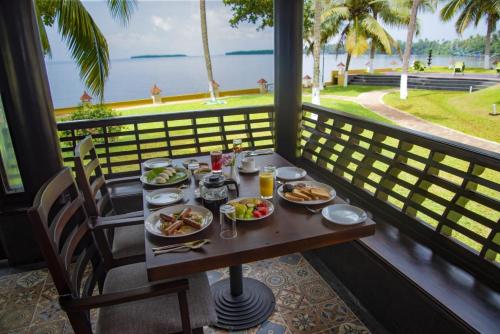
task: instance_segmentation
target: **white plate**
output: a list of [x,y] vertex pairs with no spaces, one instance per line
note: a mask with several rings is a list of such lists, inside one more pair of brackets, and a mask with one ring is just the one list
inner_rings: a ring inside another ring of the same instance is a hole
[[[206,228],[212,223],[213,219],[213,214],[209,210],[205,208],[200,206],[188,205],[174,205],[176,206],[167,207],[156,211],[152,213],[146,218],[145,223],[145,229],[150,233],[157,236],[167,238],[176,238],[183,237],[195,234],[200,232]],[[201,229],[192,231],[192,232],[180,235],[166,235],[160,230],[161,222],[159,216],[160,213],[166,214],[170,214],[179,212],[186,208],[191,208],[193,212],[197,212],[203,215],[204,217]]]
[[320,200],[300,201],[294,201],[289,199],[284,196],[283,189],[284,184],[279,187],[277,192],[280,197],[289,202],[304,205],[317,205],[326,203],[332,200],[336,196],[336,192],[332,187],[327,184],[322,183],[314,181],[295,181],[291,182],[287,182],[287,184],[295,185],[301,183],[310,186],[323,188],[331,194],[329,199]]
[[159,206],[163,205],[167,205],[175,203],[183,199],[184,195],[183,191],[181,189],[173,188],[165,188],[150,192],[146,195],[145,199],[149,204]]
[[238,169],[240,173],[247,174],[253,174],[259,171],[260,169],[257,167],[256,167],[252,170],[243,169],[241,165],[237,167],[239,168]]
[[304,169],[297,167],[281,167],[276,169],[276,176],[281,179],[284,180],[288,181],[292,181],[301,179],[307,175],[307,173]]
[[171,159],[167,158],[156,158],[154,159],[150,159],[144,162],[144,167],[149,169],[158,168],[164,168],[170,166],[172,162]]
[[154,182],[154,180],[150,182],[148,181],[146,175],[149,171],[144,173],[140,178],[140,181],[144,184],[152,186],[161,187],[167,187],[169,186],[178,184],[185,181],[187,178],[188,180],[188,174],[187,170],[181,167],[175,167],[176,170],[185,174],[185,177],[179,178],[181,179],[176,179],[172,181],[167,181],[166,183],[162,184],[158,184]]
[[[268,214],[259,218],[252,217],[247,219],[243,218],[237,218],[238,221],[243,221],[248,222],[260,220],[264,219],[270,216],[274,211],[274,207],[273,203],[268,200],[259,198],[259,200],[263,201],[267,204],[268,210]],[[239,202],[240,200],[247,199],[253,199],[256,197],[240,197],[229,201],[228,204],[235,202]]]
[[322,209],[322,214],[324,218],[331,222],[342,225],[351,225],[358,224],[363,222],[367,219],[367,215],[365,211],[360,208],[347,204],[335,204],[326,207]]

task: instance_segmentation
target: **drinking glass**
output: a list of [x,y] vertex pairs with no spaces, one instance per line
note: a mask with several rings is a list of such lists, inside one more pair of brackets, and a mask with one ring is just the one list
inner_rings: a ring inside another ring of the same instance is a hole
[[210,151],[211,162],[212,172],[215,173],[221,173],[222,171],[222,151],[212,151],[211,153]]
[[187,167],[189,172],[190,177],[194,177],[194,171],[198,169],[199,169],[200,165],[198,162],[190,162]]
[[233,140],[233,149],[235,162],[234,163],[235,166],[239,166],[239,157],[240,153],[242,150],[242,139],[238,138],[234,139]]
[[259,174],[260,192],[261,198],[265,199],[269,199],[273,197],[274,185],[274,176],[275,168],[272,166],[266,166],[261,170]]
[[237,234],[236,225],[236,221],[235,208],[231,205],[225,204],[219,207],[220,215],[220,220],[221,228],[220,237],[223,239],[231,239],[236,238]]
[[236,154],[240,153],[242,149],[242,139],[236,138],[238,139],[233,139],[233,152]]

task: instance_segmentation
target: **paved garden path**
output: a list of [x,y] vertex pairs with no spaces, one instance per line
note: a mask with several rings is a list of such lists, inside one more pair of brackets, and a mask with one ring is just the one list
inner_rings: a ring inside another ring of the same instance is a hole
[[371,110],[393,121],[399,125],[405,127],[428,134],[437,136],[461,143],[491,151],[498,153],[500,153],[500,144],[495,142],[469,135],[459,131],[433,123],[427,121],[387,105],[383,101],[383,96],[392,91],[390,90],[385,90],[383,91],[374,91],[360,94],[354,101]]

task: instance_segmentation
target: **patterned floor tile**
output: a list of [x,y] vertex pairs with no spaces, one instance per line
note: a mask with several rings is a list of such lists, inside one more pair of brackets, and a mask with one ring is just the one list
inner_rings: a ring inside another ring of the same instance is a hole
[[[247,334],[300,334],[304,333],[339,334],[369,334],[368,330],[307,261],[299,254],[293,254],[282,257],[243,265],[243,274],[261,281],[271,288],[276,298],[276,310],[266,322],[259,326],[248,330],[230,333]],[[74,334],[65,313],[58,306],[58,294],[51,278],[46,269],[14,274],[0,277],[0,334],[32,334],[39,333],[62,334]],[[229,277],[228,267],[208,272],[210,284]],[[224,334],[229,332],[220,329],[205,327],[205,334]],[[96,323],[98,310],[91,310],[91,319]]]
[[36,324],[29,327],[28,334],[64,334],[65,332],[66,326],[66,322],[65,320],[61,320],[59,321],[51,322],[47,322],[40,324]]
[[4,309],[0,314],[0,332],[6,332],[6,331],[18,329],[29,326],[32,320],[33,316],[36,307],[36,303],[32,305],[28,305],[17,307],[9,307]]
[[304,296],[308,301],[309,303],[314,304],[319,303],[324,301],[338,298],[331,288],[322,280],[319,279],[317,280],[307,282],[303,282],[300,286],[302,292]]

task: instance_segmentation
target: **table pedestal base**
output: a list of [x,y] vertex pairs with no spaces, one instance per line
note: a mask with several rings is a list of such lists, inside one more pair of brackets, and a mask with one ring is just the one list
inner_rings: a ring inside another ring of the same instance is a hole
[[214,298],[218,320],[216,327],[229,330],[242,330],[254,327],[266,321],[273,312],[275,307],[275,299],[271,289],[264,284],[254,279],[241,277],[241,266],[235,266],[230,268],[230,278],[217,282],[211,286],[212,294]]

